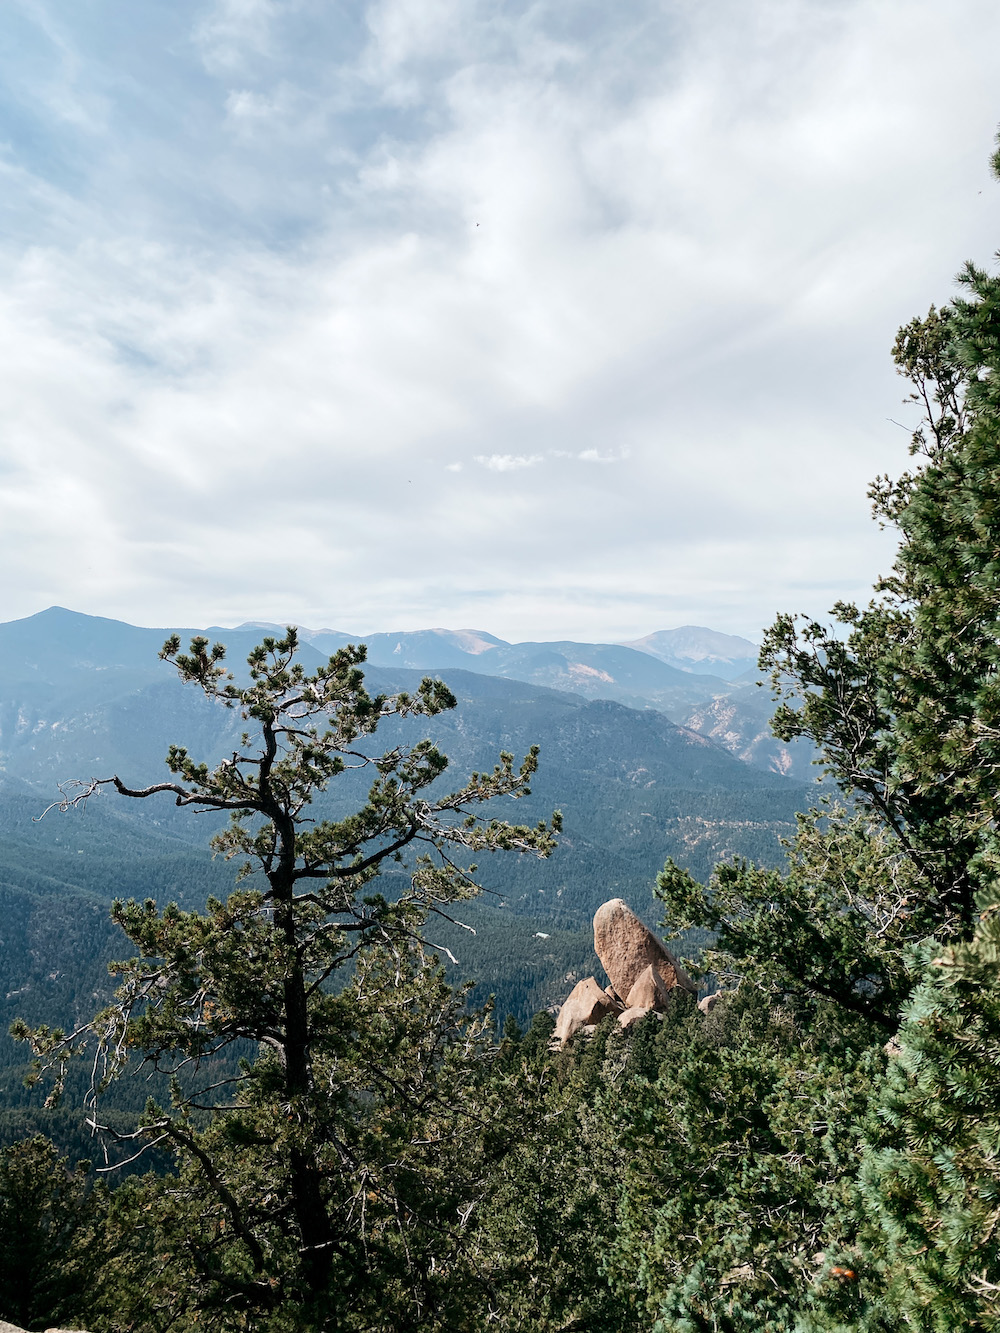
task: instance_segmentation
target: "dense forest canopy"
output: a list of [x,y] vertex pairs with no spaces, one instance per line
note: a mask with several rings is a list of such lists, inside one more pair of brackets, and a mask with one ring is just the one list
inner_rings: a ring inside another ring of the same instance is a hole
[[[626,1034],[613,1022],[552,1052],[548,1014],[498,1035],[449,988],[424,940],[425,916],[475,892],[468,855],[493,848],[547,854],[556,829],[478,819],[482,798],[525,791],[535,756],[518,769],[509,756],[445,796],[428,795],[446,760],[429,742],[374,755],[360,743],[388,709],[433,713],[451,700],[434,682],[396,702],[364,692],[360,655],[344,650],[311,677],[295,665],[293,633],[252,655],[249,686],[226,680],[220,649],[166,645],[184,677],[261,727],[263,749],[249,742],[213,770],[177,748],[167,789],[182,805],[215,805],[235,815],[219,846],[262,869],[268,888],[241,888],[202,911],[122,903],[115,914],[135,947],[115,1003],[75,1035],[23,1028],[44,1064],[59,1066],[76,1046],[97,1043],[95,1097],[136,1058],[176,1069],[168,1102],[149,1105],[128,1142],[170,1148],[173,1169],[91,1189],[37,1139],[6,1149],[0,1161],[0,1312],[36,1327],[69,1317],[96,1329],[605,1330],[609,1333],[822,1333],[1000,1329],[1000,934],[996,779],[1000,738],[1000,278],[969,264],[957,299],[902,328],[893,355],[922,413],[908,473],[872,486],[876,518],[900,534],[896,561],[865,607],[837,604],[830,624],[779,616],[762,649],[778,694],[777,734],[818,746],[840,796],[802,814],[781,870],[730,860],[704,884],[669,861],[656,884],[669,931],[711,930],[714,944],[696,964],[722,981],[724,996],[705,1014],[686,993]],[[344,819],[304,824],[313,794],[352,761],[374,770],[367,802]],[[376,872],[422,846],[403,896],[379,896]],[[339,991],[323,982],[348,957],[355,972]],[[231,1042],[241,1044],[238,1067],[211,1064]],[[30,1252],[40,1277],[26,1288],[18,1266]]]

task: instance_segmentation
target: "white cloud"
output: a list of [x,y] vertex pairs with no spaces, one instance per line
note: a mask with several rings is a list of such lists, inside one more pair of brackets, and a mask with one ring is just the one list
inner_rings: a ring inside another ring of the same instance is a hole
[[602,464],[610,464],[626,461],[630,456],[630,451],[626,448],[612,454],[602,454],[596,449],[587,449],[575,455],[580,461]]
[[[155,15],[170,31],[129,29],[144,95],[126,104],[122,72],[83,26],[62,25],[18,95],[40,126],[29,144],[12,136],[1,162],[0,343],[9,385],[0,408],[0,557],[7,567],[1,619],[57,602],[147,622],[219,623],[257,618],[359,626],[475,623],[505,636],[624,638],[687,619],[754,636],[777,609],[821,610],[839,595],[861,595],[890,552],[867,516],[867,478],[903,465],[906,436],[889,422],[903,393],[886,355],[896,324],[951,292],[951,276],[968,254],[986,260],[996,247],[998,189],[986,181],[1000,63],[1000,13],[982,0],[958,0],[946,13],[930,0],[645,3],[597,11],[575,0],[499,6],[480,0],[391,0],[334,11],[311,0],[211,4],[193,39],[166,8]],[[84,125],[30,92],[53,84],[55,67],[71,69]]]
[[542,455],[531,455],[493,454],[488,456],[476,455],[475,461],[489,470],[497,472],[507,472],[530,468],[542,463],[544,459]]
[[278,98],[265,96],[246,89],[238,90],[234,89],[229,92],[226,99],[226,116],[233,122],[254,122],[270,120],[280,112]]
[[196,25],[195,39],[205,65],[210,72],[224,75],[243,69],[250,57],[267,55],[272,51],[274,26],[291,6],[286,1],[283,5],[276,0],[212,0],[206,13]]

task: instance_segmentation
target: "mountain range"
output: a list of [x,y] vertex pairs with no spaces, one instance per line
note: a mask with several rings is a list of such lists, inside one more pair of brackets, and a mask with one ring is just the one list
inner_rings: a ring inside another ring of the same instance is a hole
[[[615,654],[613,650],[621,647],[650,656],[677,672],[709,675],[722,680],[733,680],[756,668],[758,647],[749,640],[703,627],[687,626],[655,632],[643,638],[619,644],[593,644],[568,641],[510,643],[482,630],[437,628],[419,631],[383,632],[361,635],[330,629],[299,628],[303,639],[329,653],[350,642],[366,642],[370,661],[378,665],[397,665],[424,668],[431,666],[459,666],[489,674],[518,676],[517,665],[549,650],[566,657],[569,667],[578,671],[595,649],[602,649],[615,663],[628,663],[632,653]],[[248,622],[235,628],[239,631],[282,631],[286,626],[262,621]],[[227,633],[232,631],[212,626],[210,632]],[[673,679],[653,675],[652,680]]]
[[[747,763],[807,782],[815,777],[813,748],[801,741],[788,745],[771,736],[769,722],[774,705],[757,672],[757,647],[746,639],[697,626],[682,626],[623,644],[554,641],[510,643],[479,629],[433,629],[358,636],[340,630],[299,628],[301,637],[326,655],[349,643],[365,642],[371,665],[440,672],[457,667],[472,672],[518,680],[594,699],[610,699],[633,708],[658,710],[675,723],[705,735]],[[219,636],[281,632],[285,627],[269,622],[249,622],[232,629],[215,626],[204,632]]]
[[[739,740],[722,703],[748,699],[764,713],[766,691],[682,670],[627,645],[507,644],[480,634],[427,631],[422,634],[369,636],[369,686],[380,691],[412,690],[425,673],[442,674],[458,699],[458,707],[438,717],[386,724],[378,733],[379,748],[429,735],[451,759],[443,782],[492,765],[500,748],[521,754],[537,742],[542,762],[530,798],[497,814],[530,822],[561,808],[566,831],[551,862],[490,859],[480,868],[488,893],[467,908],[475,936],[442,922],[431,936],[459,956],[455,977],[474,976],[481,999],[493,990],[501,1007],[524,1018],[561,996],[571,979],[594,966],[589,921],[598,903],[620,895],[655,924],[652,881],[668,855],[703,878],[717,860],[739,855],[776,865],[796,812],[814,800],[810,788],[758,755],[750,763],[731,752]],[[193,906],[229,891],[232,868],[212,860],[207,845],[213,822],[163,803],[104,797],[83,809],[37,817],[58,794],[58,781],[117,773],[136,785],[158,780],[169,743],[180,743],[209,763],[232,751],[243,725],[231,711],[211,704],[156,656],[167,632],[55,608],[0,627],[0,1031],[19,1012],[32,1019],[70,1022],[89,1012],[107,982],[103,963],[121,949],[106,918],[111,897],[153,897]],[[208,631],[226,642],[235,668],[268,626]],[[346,812],[364,793],[346,774],[316,806]],[[300,654],[306,667],[317,666],[337,644],[328,630],[311,634]],[[668,709],[699,715],[699,729],[673,722]],[[705,733],[729,726],[728,747]],[[552,688],[568,678],[574,689]]]

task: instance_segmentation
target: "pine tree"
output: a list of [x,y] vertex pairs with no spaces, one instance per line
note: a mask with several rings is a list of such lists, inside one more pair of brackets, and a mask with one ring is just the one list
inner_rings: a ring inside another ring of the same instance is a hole
[[[93,1090],[95,1123],[102,1089],[129,1069],[133,1057],[172,1074],[172,1105],[150,1105],[127,1151],[155,1142],[174,1148],[181,1182],[168,1190],[149,1184],[156,1219],[136,1240],[172,1234],[162,1282],[143,1282],[152,1302],[173,1300],[222,1327],[282,1328],[290,1317],[330,1328],[433,1327],[461,1248],[462,1218],[478,1197],[476,1141],[496,1110],[478,1096],[478,1068],[492,1044],[485,1028],[444,985],[423,940],[425,919],[478,892],[469,856],[506,850],[548,856],[559,821],[527,828],[477,814],[484,802],[527,795],[538,752],[531,751],[518,770],[505,753],[492,773],[476,774],[456,790],[441,790],[447,759],[427,740],[379,753],[369,739],[386,718],[429,716],[456,703],[442,683],[425,680],[415,695],[369,696],[363,685],[364,648],[344,648],[310,676],[296,660],[297,636],[293,628],[250,653],[248,684],[237,684],[224,666],[225,648],[198,636],[184,655],[175,636],[161,654],[217,704],[237,710],[248,726],[240,748],[212,769],[175,745],[167,758],[172,780],[134,789],[115,775],[68,792],[65,804],[79,802],[106,785],[135,800],[169,793],[180,807],[229,813],[230,825],[212,841],[217,852],[239,861],[245,885],[200,913],[136,902],[114,904],[113,913],[138,955],[115,966],[122,979],[114,1003],[76,1034],[19,1028],[50,1067],[88,1046],[98,1075]],[[318,817],[313,798],[350,770],[373,774],[365,804],[342,819]],[[391,892],[376,893],[378,875],[389,869]],[[362,1313],[377,1297],[381,1323]]]
[[[694,924],[717,932],[709,966],[792,1012],[810,1038],[826,1001],[868,1027],[856,1068],[876,1067],[880,1045],[906,1015],[884,1087],[875,1079],[868,1109],[855,1105],[850,1139],[865,1163],[861,1181],[844,1157],[845,1191],[831,1206],[822,1233],[823,1264],[795,1307],[794,1326],[802,1330],[912,1327],[929,1330],[1000,1328],[996,1251],[1000,1198],[996,1159],[1000,1146],[997,882],[1000,744],[1000,279],[970,263],[960,276],[961,296],[899,330],[893,358],[924,418],[912,438],[913,467],[896,481],[880,477],[870,490],[877,519],[900,534],[896,559],[867,606],[836,605],[832,625],[781,615],[767,635],[761,657],[780,701],[773,729],[786,741],[803,735],[815,743],[838,796],[802,817],[783,875],[742,864],[719,867],[707,887],[669,863],[657,886],[675,930]],[[788,1217],[803,1200],[786,1184]],[[795,1121],[791,1089],[782,1105]]]
[[1000,804],[995,778],[1000,754],[1000,279],[970,264],[959,277],[966,294],[900,329],[892,355],[924,417],[912,437],[913,468],[896,481],[879,477],[870,490],[876,518],[900,534],[894,565],[865,608],[838,602],[832,613],[833,626],[782,614],[768,632],[761,655],[779,702],[772,727],[784,741],[807,736],[817,747],[838,796],[802,818],[784,877],[745,865],[720,868],[710,893],[668,864],[659,886],[675,929],[696,925],[717,931],[718,966],[733,973],[765,965],[777,988],[831,999],[891,1031],[912,986],[906,961],[913,946],[932,935],[943,942],[967,937],[976,922],[976,898],[1000,871],[996,833]]
[[89,1162],[72,1168],[43,1136],[37,1135],[0,1151],[0,1318],[24,1327],[43,1327],[80,1315],[94,1272],[107,1256],[102,1229],[105,1195],[90,1188]]
[[885,1252],[884,1271],[892,1276],[894,1298],[909,1326],[933,1333],[948,1333],[951,1329],[992,1330],[1000,1329],[1000,914],[1000,899],[987,906],[971,941],[939,951],[929,944],[917,961],[925,978],[914,994],[898,1036],[896,1055],[878,1105],[879,1122],[870,1134],[862,1180],[865,1203],[880,1229],[873,1250]]

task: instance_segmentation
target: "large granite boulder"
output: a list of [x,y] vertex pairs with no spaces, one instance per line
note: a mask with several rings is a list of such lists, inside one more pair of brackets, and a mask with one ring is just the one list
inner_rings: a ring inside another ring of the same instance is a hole
[[669,990],[662,978],[651,963],[639,974],[628,993],[626,1001],[626,1008],[643,1008],[664,1011],[669,1003]]
[[618,1022],[623,1031],[629,1031],[650,1013],[654,1013],[658,1019],[662,1019],[662,1013],[654,1009],[641,1006],[635,1006],[625,1009],[618,1017]]
[[622,1006],[602,989],[593,976],[578,982],[560,1009],[553,1035],[561,1045],[582,1028],[598,1024],[607,1015],[620,1013]]
[[642,974],[651,967],[667,991],[678,986],[696,995],[697,987],[677,961],[661,942],[641,921],[622,899],[618,898],[601,905],[594,918],[595,949],[617,995],[626,996],[628,1006],[635,1006],[629,994]]

